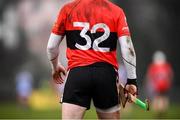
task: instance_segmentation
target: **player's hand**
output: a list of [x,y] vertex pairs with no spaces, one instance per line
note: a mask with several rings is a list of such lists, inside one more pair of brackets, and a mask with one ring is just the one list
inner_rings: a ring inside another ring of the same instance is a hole
[[58,64],[56,68],[52,70],[52,74],[53,80],[56,84],[62,84],[64,81],[62,77],[62,75],[66,75],[66,70],[63,65],[59,64]]
[[[133,96],[137,97],[137,87],[135,85],[131,84],[126,84],[125,89],[125,96],[128,97],[128,93],[132,94]],[[129,102],[131,103],[132,102],[129,98],[128,101]]]

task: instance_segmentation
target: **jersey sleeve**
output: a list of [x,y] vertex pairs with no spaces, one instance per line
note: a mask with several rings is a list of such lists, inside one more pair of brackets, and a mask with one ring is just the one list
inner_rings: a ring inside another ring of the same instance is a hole
[[121,10],[117,21],[119,21],[116,23],[118,23],[117,27],[119,27],[117,29],[118,37],[125,36],[130,36],[130,33],[129,28],[127,22],[127,20],[125,14],[123,10]]
[[66,11],[64,6],[60,11],[53,26],[52,29],[52,33],[55,33],[53,34],[64,36],[65,32],[65,27],[66,15]]

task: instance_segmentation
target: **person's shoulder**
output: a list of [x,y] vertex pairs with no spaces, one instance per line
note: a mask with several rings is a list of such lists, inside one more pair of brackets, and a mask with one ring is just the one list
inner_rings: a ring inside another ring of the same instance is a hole
[[[124,12],[122,8],[118,5],[114,3],[109,0],[106,0],[111,8],[111,12],[112,10],[114,17],[115,15],[117,19],[118,18],[124,15]],[[115,13],[117,14],[114,14]]]
[[71,1],[70,1],[64,4],[61,9],[66,9],[71,8],[76,5],[78,1],[77,0],[73,0]]
[[123,10],[120,6],[108,0],[107,1],[109,5],[110,5],[113,10],[120,12],[124,11]]

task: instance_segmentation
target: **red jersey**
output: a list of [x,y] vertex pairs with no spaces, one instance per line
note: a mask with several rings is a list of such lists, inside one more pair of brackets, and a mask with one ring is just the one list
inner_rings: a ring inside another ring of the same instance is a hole
[[148,77],[150,81],[149,81],[152,85],[156,92],[164,92],[168,90],[169,90],[169,89],[171,85],[172,77],[173,75],[171,67],[168,63],[163,63],[165,64],[151,64],[148,70]]
[[116,46],[118,37],[125,36],[129,36],[130,34],[125,15],[122,9],[114,4],[107,0],[75,0],[72,2],[67,4],[62,8],[54,25],[52,31],[55,34],[63,36],[65,35],[67,40],[67,48],[68,68],[70,69],[74,67],[80,66],[84,66],[92,64],[96,62],[107,62],[111,64],[116,68],[118,68],[117,58],[116,57]]

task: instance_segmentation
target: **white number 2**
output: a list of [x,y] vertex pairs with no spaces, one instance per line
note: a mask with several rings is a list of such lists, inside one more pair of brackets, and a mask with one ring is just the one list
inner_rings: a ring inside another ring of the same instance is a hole
[[[102,29],[104,30],[104,34],[98,38],[95,39],[92,46],[93,50],[103,52],[109,52],[110,50],[110,48],[102,47],[97,46],[102,42],[106,40],[107,40],[107,39],[110,35],[110,30],[108,26],[106,24],[102,23],[97,23],[99,24],[95,24],[92,28],[90,32],[92,33],[90,34],[96,33],[97,30],[101,28]],[[91,47],[92,40],[91,40],[90,36],[89,36],[86,34],[90,28],[90,24],[87,22],[74,22],[73,25],[75,27],[83,27],[82,31],[80,32],[80,36],[86,40],[86,45],[81,45],[77,43],[75,45],[78,49],[83,50],[89,50]]]

